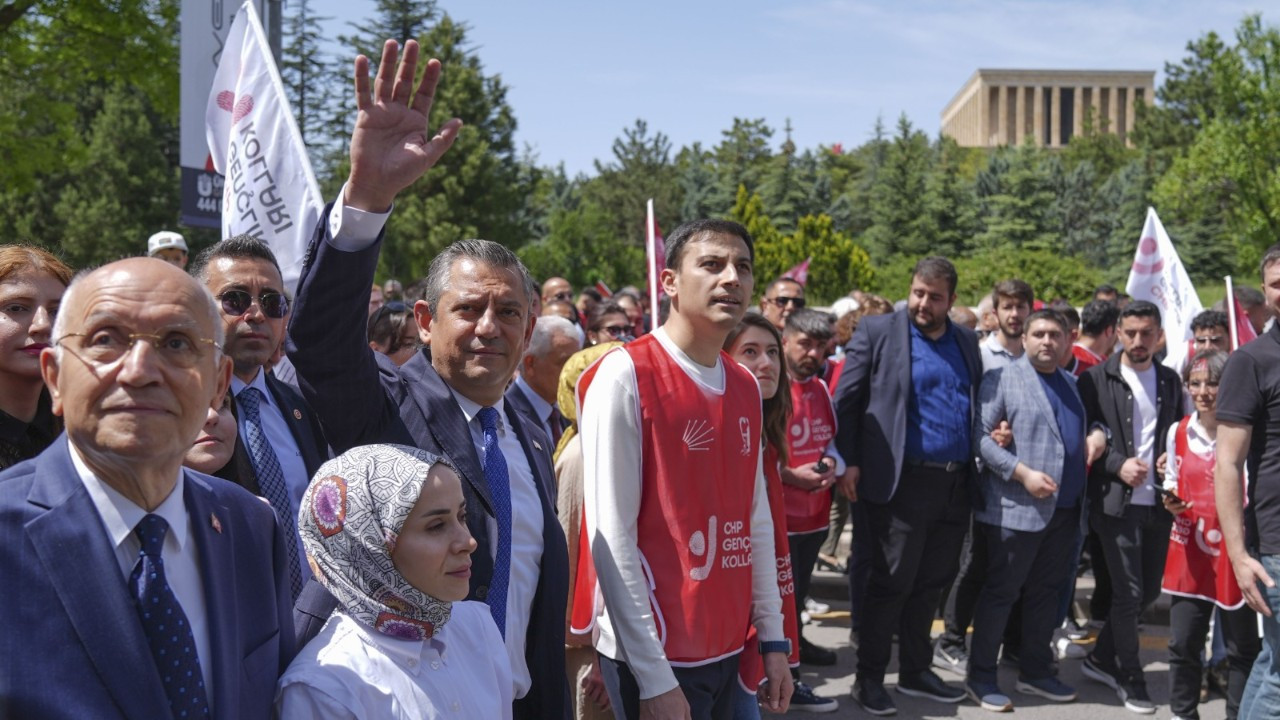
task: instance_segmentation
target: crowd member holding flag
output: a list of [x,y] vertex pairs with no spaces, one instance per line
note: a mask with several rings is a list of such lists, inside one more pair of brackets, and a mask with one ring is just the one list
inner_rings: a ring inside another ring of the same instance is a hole
[[[1245,718],[1280,716],[1280,591],[1274,578],[1280,577],[1280,329],[1273,323],[1271,329],[1254,341],[1244,345],[1230,355],[1222,372],[1217,403],[1218,428],[1215,458],[1214,495],[1225,546],[1239,587],[1248,605],[1262,615],[1264,644],[1254,665],[1240,703],[1239,716]],[[1280,244],[1271,246],[1263,256],[1260,267],[1267,308],[1274,314],[1280,309]],[[1245,461],[1249,467],[1248,504],[1243,503]]]
[[[413,305],[419,329],[429,334],[430,344],[401,367],[369,347],[366,338],[368,298],[380,251],[384,224],[396,195],[428,171],[455,140],[461,121],[449,120],[432,137],[426,124],[441,71],[439,61],[429,60],[416,93],[413,88],[419,53],[418,44],[410,39],[397,69],[399,45],[388,39],[372,88],[368,76],[369,60],[361,55],[354,63],[357,115],[350,146],[351,170],[340,196],[317,225],[300,281],[287,347],[306,397],[321,420],[329,442],[338,453],[357,445],[384,442],[411,445],[448,459],[461,479],[469,529],[481,549],[473,555],[468,599],[485,601],[505,642],[512,672],[515,718],[560,719],[567,715],[563,621],[568,593],[567,550],[555,511],[550,437],[503,398],[534,327],[529,274],[512,251],[495,242],[463,239],[447,247],[430,263],[423,298]],[[338,602],[313,580],[298,599],[303,641],[327,618]]]
[[1195,353],[1183,374],[1186,389],[1194,405],[1194,411],[1169,430],[1162,498],[1163,506],[1175,516],[1169,543],[1162,589],[1173,596],[1170,608],[1170,705],[1175,717],[1191,720],[1199,717],[1197,709],[1203,666],[1201,658],[1214,609],[1221,608],[1218,625],[1226,640],[1229,674],[1226,698],[1227,720],[1235,720],[1251,666],[1260,650],[1256,613],[1246,605],[1223,547],[1214,497],[1214,453],[1218,426],[1216,407],[1220,381],[1228,354],[1212,347]]
[[596,644],[615,716],[628,720],[642,718],[729,718],[740,655],[748,622],[757,628],[767,685],[762,702],[768,711],[785,712],[792,690],[775,563],[774,532],[761,456],[762,408],[757,380],[721,350],[725,339],[742,319],[753,288],[753,244],[747,229],[729,221],[703,220],[683,224],[668,236],[662,286],[672,303],[668,320],[654,332],[604,356],[579,382],[588,539],[604,603]]

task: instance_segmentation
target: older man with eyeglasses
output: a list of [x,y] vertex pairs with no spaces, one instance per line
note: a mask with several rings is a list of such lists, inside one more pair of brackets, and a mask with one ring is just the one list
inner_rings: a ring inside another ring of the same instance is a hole
[[789,277],[783,277],[777,279],[767,287],[761,301],[761,312],[780,331],[784,331],[787,318],[796,310],[804,308],[806,304],[804,286],[797,281]]
[[295,599],[310,574],[296,526],[301,499],[313,475],[328,457],[327,444],[317,420],[298,391],[275,377],[268,364],[283,339],[290,308],[278,263],[268,246],[252,236],[240,235],[222,241],[199,253],[191,270],[218,302],[219,318],[226,338],[224,350],[234,365],[231,386],[239,433],[235,453],[254,470],[252,477],[228,476],[252,492],[268,499],[289,539],[290,583]]
[[0,678],[6,717],[75,718],[270,718],[276,680],[294,653],[285,539],[268,507],[239,487],[181,466],[210,409],[219,407],[230,381],[231,363],[219,350],[222,334],[213,298],[183,271],[156,258],[130,258],[78,276],[68,288],[53,329],[54,344],[40,354],[41,371],[67,431],[42,454],[0,475],[0,574],[7,588],[0,596]]

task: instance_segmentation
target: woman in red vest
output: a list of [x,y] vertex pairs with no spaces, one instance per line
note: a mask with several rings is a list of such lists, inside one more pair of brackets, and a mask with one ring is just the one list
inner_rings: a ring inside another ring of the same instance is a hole
[[1235,720],[1251,667],[1260,649],[1256,614],[1246,606],[1225,550],[1214,503],[1214,453],[1217,425],[1215,412],[1219,381],[1227,356],[1219,350],[1198,352],[1184,370],[1184,382],[1196,410],[1169,431],[1162,495],[1164,506],[1174,515],[1162,588],[1172,596],[1170,612],[1170,661],[1171,681],[1170,706],[1176,718],[1197,719],[1202,670],[1202,654],[1214,608],[1220,608],[1218,626],[1226,641],[1229,669],[1227,719]]
[[[794,671],[799,665],[794,580],[791,565],[779,468],[787,452],[786,431],[791,411],[790,381],[781,354],[781,337],[777,329],[762,315],[749,312],[725,340],[724,349],[736,361],[752,373],[759,383],[763,401],[764,469],[768,483],[770,510],[773,517],[779,589],[783,602],[784,631],[791,645],[789,662]],[[735,703],[734,720],[761,718],[756,696],[764,671],[756,640],[755,627],[749,627],[745,646],[739,663],[739,680],[741,692]],[[817,697],[809,687],[797,679],[790,706],[794,709],[829,706],[832,711],[838,706],[835,700]]]

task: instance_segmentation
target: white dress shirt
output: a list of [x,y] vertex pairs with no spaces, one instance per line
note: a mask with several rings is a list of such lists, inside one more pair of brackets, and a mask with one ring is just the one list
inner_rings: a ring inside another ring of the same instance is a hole
[[[515,688],[515,698],[523,698],[531,687],[531,677],[525,656],[526,638],[539,577],[543,550],[543,517],[541,500],[520,439],[508,429],[503,399],[492,407],[497,411],[499,448],[507,464],[510,488],[512,526],[511,531],[510,575],[507,594],[506,641]],[[484,462],[484,441],[482,424],[476,415],[483,407],[450,389],[467,420],[470,433],[482,466]],[[498,538],[497,520],[488,514],[486,522],[490,543],[489,551],[491,558],[496,558]]]
[[552,411],[556,406],[548,402],[535,392],[520,375],[515,378],[514,384],[529,402],[533,409],[547,438],[554,443],[555,435],[550,424],[550,416]]
[[[651,698],[678,686],[660,640],[651,609],[645,570],[639,553],[637,527],[643,486],[641,421],[634,363],[626,352],[612,352],[604,357],[589,388],[580,419],[585,476],[584,503],[593,552],[609,550],[611,562],[596,564],[599,585],[606,600],[595,648],[606,656],[626,663],[636,678],[641,699]],[[760,451],[758,457],[751,513],[751,545],[753,558],[769,558],[768,562],[752,563],[751,619],[761,640],[784,640],[782,605],[777,584],[772,521]],[[724,366],[718,361],[715,367],[700,366],[672,342],[661,327],[652,333],[678,365],[696,382],[715,394],[723,394],[725,385]],[[702,612],[715,613],[717,608],[700,608]]]
[[[297,443],[281,410],[265,381],[265,373],[260,369],[253,381],[248,385],[233,375],[231,381],[231,390],[238,403],[240,394],[249,386],[260,392],[259,415],[263,431],[280,464],[288,492],[288,498],[295,527],[292,540],[297,545],[303,584],[312,576],[296,526],[301,502],[311,479]],[[237,419],[238,431],[252,464],[252,453],[245,428],[247,420],[244,412],[240,409]]]
[[[210,641],[206,605],[198,551],[188,518],[183,496],[185,484],[184,473],[180,470],[173,490],[151,514],[159,515],[167,522],[169,529],[165,536],[161,552],[166,580],[186,615],[192,632],[211,709],[214,698],[212,645]],[[102,521],[126,585],[139,559],[141,544],[133,530],[148,512],[97,477],[80,456],[74,445],[69,444],[71,459]]]
[[454,718],[465,720],[512,718],[512,680],[506,654],[502,652],[503,642],[486,605],[476,602],[454,602],[449,622],[430,640],[418,641],[390,637],[365,626],[339,609],[333,613],[318,635],[301,650],[280,680],[276,701],[277,717],[283,720],[410,720]]

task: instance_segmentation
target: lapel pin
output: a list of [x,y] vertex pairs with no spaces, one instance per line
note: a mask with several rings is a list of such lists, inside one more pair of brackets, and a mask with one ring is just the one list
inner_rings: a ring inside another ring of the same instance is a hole
[[532,443],[536,449],[540,451],[542,450],[542,446],[535,440],[533,440]]
[[302,418],[302,414],[299,409],[294,408],[296,409],[293,410],[293,415],[295,419],[300,421]]
[[210,513],[210,520],[211,526],[214,531],[220,534],[222,533],[222,526],[216,514]]

